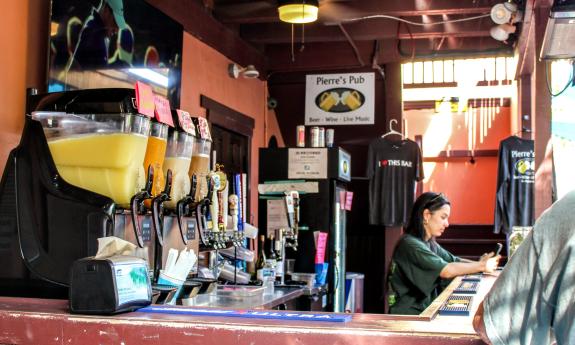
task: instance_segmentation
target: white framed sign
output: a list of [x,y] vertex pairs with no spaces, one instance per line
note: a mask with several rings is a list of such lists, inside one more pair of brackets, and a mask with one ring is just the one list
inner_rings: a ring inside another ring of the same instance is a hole
[[327,173],[328,153],[327,148],[310,148],[294,149],[290,148],[288,151],[288,179],[323,179],[327,178]]
[[321,125],[363,125],[374,124],[374,106],[375,102],[374,98],[375,73],[348,73],[346,74],[333,74],[311,75],[306,76],[305,122],[306,126]]

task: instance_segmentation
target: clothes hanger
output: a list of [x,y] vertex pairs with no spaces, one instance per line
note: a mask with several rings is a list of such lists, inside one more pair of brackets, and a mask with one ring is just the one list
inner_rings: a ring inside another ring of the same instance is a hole
[[520,135],[525,134],[529,134],[531,133],[531,129],[524,127],[522,127],[521,130],[518,131],[512,134],[512,136],[517,136],[521,138],[522,136]]
[[402,139],[405,139],[405,136],[401,133],[397,131],[393,128],[393,124],[397,124],[397,120],[396,119],[392,119],[389,123],[389,132],[386,133],[381,136],[381,138],[383,138],[390,135],[397,135],[401,136]]

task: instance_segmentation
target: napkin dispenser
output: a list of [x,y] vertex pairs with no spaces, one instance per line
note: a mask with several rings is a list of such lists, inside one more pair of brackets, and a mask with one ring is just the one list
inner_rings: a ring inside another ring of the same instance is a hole
[[133,311],[151,304],[152,291],[146,262],[140,258],[129,256],[112,256],[107,258],[97,259],[90,257],[75,261],[72,267],[69,297],[70,312],[80,314],[112,314]]

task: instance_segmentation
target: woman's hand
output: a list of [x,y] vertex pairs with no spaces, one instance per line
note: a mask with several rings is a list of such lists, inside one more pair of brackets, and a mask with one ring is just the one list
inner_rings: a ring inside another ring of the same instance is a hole
[[494,256],[494,252],[490,252],[490,253],[482,255],[479,262],[480,262],[482,268],[482,272],[491,273],[495,271],[497,269],[499,261],[501,257],[500,255]]

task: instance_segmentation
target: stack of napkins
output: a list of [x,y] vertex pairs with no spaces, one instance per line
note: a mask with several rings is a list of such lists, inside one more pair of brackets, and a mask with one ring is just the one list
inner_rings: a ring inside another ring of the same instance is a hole
[[189,273],[197,262],[197,257],[193,250],[185,249],[178,253],[177,249],[171,248],[168,253],[168,255],[163,273],[168,276],[182,281],[185,281]]
[[130,242],[114,236],[106,237],[98,238],[98,249],[96,255],[93,257],[96,259],[104,259],[112,256],[119,255],[125,255],[138,257],[148,261],[148,255],[147,248],[140,248]]

